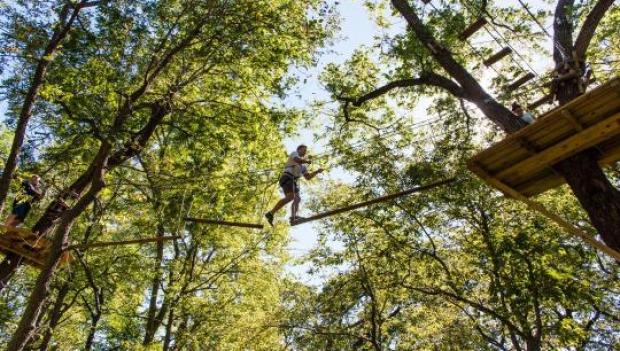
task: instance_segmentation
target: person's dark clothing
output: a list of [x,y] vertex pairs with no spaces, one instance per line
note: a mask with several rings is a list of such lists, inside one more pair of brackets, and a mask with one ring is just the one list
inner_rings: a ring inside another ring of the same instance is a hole
[[292,193],[299,194],[299,187],[297,183],[297,179],[291,175],[285,172],[286,173],[283,173],[279,180],[279,184],[280,186],[283,190],[285,194]]
[[28,180],[24,180],[21,184],[21,190],[16,197],[13,203],[12,208],[12,214],[14,214],[20,222],[24,222],[25,219],[30,211],[33,203],[41,199],[41,193],[36,190]]

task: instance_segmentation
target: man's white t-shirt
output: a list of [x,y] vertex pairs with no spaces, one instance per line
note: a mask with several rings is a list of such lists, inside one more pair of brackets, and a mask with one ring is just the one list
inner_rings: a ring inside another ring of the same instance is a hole
[[295,161],[295,158],[301,158],[298,152],[294,150],[289,156],[285,166],[284,172],[287,173],[291,174],[293,177],[297,178],[301,177],[302,174],[306,174],[307,172],[307,168],[305,164],[301,164],[301,165]]

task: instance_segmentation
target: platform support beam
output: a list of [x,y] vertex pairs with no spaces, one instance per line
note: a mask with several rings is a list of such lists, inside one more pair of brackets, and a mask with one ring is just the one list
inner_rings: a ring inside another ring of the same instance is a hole
[[563,117],[572,125],[575,130],[579,132],[583,130],[584,128],[574,115],[567,109],[565,109],[560,112]]
[[558,215],[548,210],[541,204],[528,198],[499,180],[491,176],[481,167],[470,163],[470,168],[475,169],[477,175],[479,176],[488,183],[509,197],[522,202],[530,209],[537,212],[551,220],[572,235],[578,237],[588,244],[593,248],[605,253],[620,262],[620,253],[598,241],[582,230],[576,227]]

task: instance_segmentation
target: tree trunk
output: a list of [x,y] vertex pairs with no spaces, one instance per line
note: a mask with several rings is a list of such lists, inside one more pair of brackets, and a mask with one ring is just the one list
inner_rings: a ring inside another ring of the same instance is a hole
[[565,178],[571,189],[588,215],[592,224],[598,231],[606,245],[620,253],[620,193],[610,182],[596,161],[595,154],[598,151],[592,150],[588,150],[563,161],[554,167]]
[[8,344],[7,351],[19,351],[23,350],[35,332],[36,326],[36,321],[40,314],[45,299],[49,291],[49,285],[61,257],[63,244],[67,241],[70,224],[66,223],[65,225],[59,227],[55,236],[52,250],[44,268],[38,277],[36,283],[28,300],[28,303],[19,323],[18,327]]
[[[606,176],[596,160],[596,151],[591,149],[580,153],[553,166],[565,179],[587,214],[592,224],[598,231],[606,245],[615,250],[620,252],[620,192],[614,187]],[[570,15],[574,0],[559,0],[556,7],[554,17],[554,59],[558,73],[565,73],[570,69],[583,70],[585,66],[585,57],[589,41],[583,37],[591,37],[596,29],[596,25],[613,2],[601,2],[595,6],[595,10],[588,15],[587,28],[582,28],[577,40],[577,49],[573,45],[573,22]],[[555,94],[560,106],[565,105],[580,95],[585,87],[581,86],[580,76],[570,80],[559,82],[556,86]],[[590,24],[593,16],[599,19]]]
[[70,289],[70,285],[68,281],[60,287],[56,300],[52,309],[49,314],[48,320],[49,320],[45,333],[39,346],[39,351],[46,351],[52,338],[54,329],[58,324],[63,314],[64,300],[68,294]]
[[[146,346],[152,342],[157,330],[160,326],[163,318],[158,318],[159,313],[158,312],[157,300],[160,286],[162,282],[162,271],[161,264],[163,260],[164,245],[163,241],[157,241],[157,253],[155,265],[155,274],[152,281],[149,308],[147,314],[147,321],[145,329],[145,336],[143,341],[143,345]],[[163,225],[158,223],[157,237],[162,237],[166,234]],[[159,206],[156,206],[156,212]]]
[[168,351],[170,348],[172,341],[172,330],[174,322],[174,317],[175,310],[174,308],[170,308],[168,315],[166,326],[166,330],[164,340],[162,351]]
[[32,337],[36,327],[36,321],[40,314],[45,300],[49,292],[49,286],[68,241],[69,232],[75,220],[94,200],[105,184],[103,179],[104,175],[104,171],[109,157],[111,145],[105,141],[102,146],[102,150],[94,162],[98,165],[89,190],[75,205],[63,215],[55,233],[49,257],[44,267],[39,275],[33,288],[26,307],[16,330],[8,344],[7,351],[22,351]]
[[101,316],[101,312],[97,313],[91,317],[91,325],[89,328],[89,333],[85,342],[84,350],[88,350],[88,351],[92,349],[94,341],[94,337],[97,329],[97,326]]
[[[32,115],[32,111],[40,89],[43,84],[51,59],[56,53],[61,43],[66,37],[79,12],[82,8],[82,3],[76,6],[70,5],[65,5],[61,11],[59,21],[42,55],[39,59],[30,85],[26,93],[18,119],[10,151],[5,163],[0,182],[0,213],[2,211],[17,164],[17,159],[19,155],[23,144],[28,123]],[[73,10],[68,20],[67,18],[71,9]]]

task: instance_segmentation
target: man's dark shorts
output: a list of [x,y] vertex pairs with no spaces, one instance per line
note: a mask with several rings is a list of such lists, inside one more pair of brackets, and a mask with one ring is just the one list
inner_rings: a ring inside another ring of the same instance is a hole
[[20,222],[24,222],[28,214],[31,209],[31,205],[29,202],[25,202],[19,203],[14,202],[12,208],[12,214],[15,215]]
[[280,177],[279,181],[279,185],[283,190],[285,194],[292,193],[299,194],[299,188],[297,184],[297,182],[292,176],[285,174],[284,174]]

